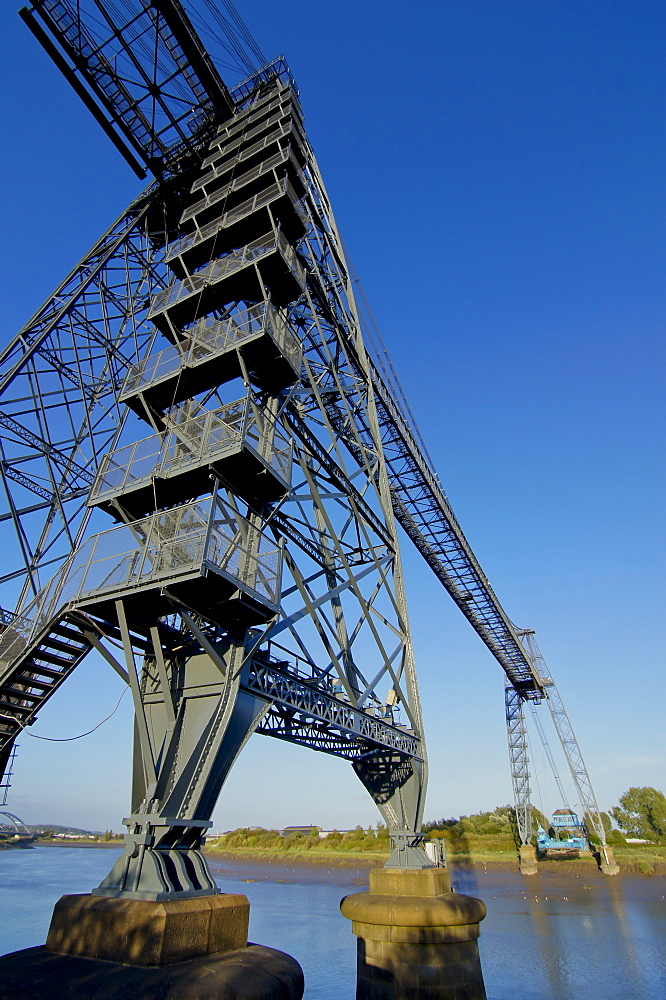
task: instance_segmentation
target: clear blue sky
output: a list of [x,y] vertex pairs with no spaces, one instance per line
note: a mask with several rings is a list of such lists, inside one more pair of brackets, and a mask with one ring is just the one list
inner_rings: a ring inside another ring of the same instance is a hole
[[[665,5],[645,2],[426,2],[418,4],[239,1],[239,8],[267,56],[285,52],[301,89],[306,123],[342,231],[430,452],[460,521],[507,612],[518,625],[534,628],[576,728],[602,808],[611,807],[630,785],[666,786],[664,711],[663,373],[666,125]],[[140,187],[133,176],[9,5],[0,12],[3,35],[5,261],[1,271],[4,337],[9,339]],[[501,671],[406,539],[404,551],[432,771],[426,815],[438,817],[494,807],[511,799],[505,739]],[[375,809],[344,762],[255,736],[228,782],[215,816],[219,827],[309,822],[342,827],[376,821]],[[88,739],[64,745],[23,738],[11,805],[24,819],[117,828],[127,811],[131,714],[128,696],[113,720]],[[115,675],[91,658],[42,713],[35,732],[58,737],[82,732],[108,713],[123,689]],[[541,771],[535,801],[550,811],[559,805],[537,746],[532,755]]]

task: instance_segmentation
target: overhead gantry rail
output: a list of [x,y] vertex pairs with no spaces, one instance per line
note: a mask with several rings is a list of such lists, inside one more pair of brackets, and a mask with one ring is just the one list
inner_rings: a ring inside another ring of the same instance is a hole
[[111,5],[100,0],[33,0],[32,5],[21,9],[19,14],[137,175],[144,179],[149,171],[160,179],[182,169],[184,156],[195,153],[212,128],[232,116],[233,105],[227,89],[178,0],[167,0]]
[[543,697],[543,688],[530,659],[522,648],[516,631],[506,614],[476,558],[437,479],[376,366],[372,364],[372,378],[380,423],[395,517],[464,615],[503,668],[513,687],[527,698],[539,700]]
[[[466,618],[503,668],[511,685],[525,699],[540,701],[545,695],[540,678],[519,640],[518,635],[481,568],[462,530],[434,472],[417,441],[415,430],[396,402],[395,391],[389,388],[376,362],[368,356],[394,514],[397,520]],[[329,416],[341,433],[345,433],[344,421],[334,401],[328,401]],[[371,439],[369,428],[359,424],[360,414],[355,414],[356,430],[369,443]]]

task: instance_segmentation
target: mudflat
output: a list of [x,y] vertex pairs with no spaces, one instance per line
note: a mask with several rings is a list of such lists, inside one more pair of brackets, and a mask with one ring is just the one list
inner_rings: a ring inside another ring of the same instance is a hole
[[[363,858],[333,855],[329,852],[282,853],[269,856],[249,850],[233,851],[205,850],[212,873],[249,881],[266,881],[308,884],[332,884],[366,886],[369,868],[383,865],[386,857],[382,855]],[[653,871],[646,873],[636,869],[636,864],[622,865],[619,875],[610,877],[602,875],[592,857],[575,859],[547,860],[539,862],[539,874],[521,877],[521,883],[528,887],[547,882],[558,883],[564,880],[585,887],[596,887],[616,881],[632,881],[649,883],[658,894],[666,895],[666,863],[653,865]],[[453,886],[486,881],[488,876],[515,876],[519,874],[517,859],[481,860],[452,858],[449,863]]]

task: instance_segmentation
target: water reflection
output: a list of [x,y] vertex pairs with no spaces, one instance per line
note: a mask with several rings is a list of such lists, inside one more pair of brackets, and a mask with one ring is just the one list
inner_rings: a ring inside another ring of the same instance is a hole
[[511,997],[529,1000],[571,997],[583,991],[589,1000],[660,1000],[666,997],[666,956],[665,952],[666,908],[663,879],[609,878],[593,874],[585,878],[548,874],[522,879],[509,873],[489,876],[479,893],[488,905],[489,914],[482,928],[481,949],[489,1000],[506,1000]]
[[[565,1000],[579,996],[589,1000],[664,1000],[666,993],[666,878],[604,877],[593,872],[583,878],[547,873],[525,878],[514,872],[498,872],[462,867],[451,872],[458,891],[483,898],[489,913],[482,925],[480,948],[488,1000]],[[339,899],[348,893],[367,889],[367,870],[296,866],[292,864],[254,865],[213,862],[214,875],[225,891],[246,893],[251,902],[251,939],[295,955],[307,975],[305,1000],[352,1000],[355,992],[355,942],[349,923],[339,913]],[[0,953],[43,943],[54,904],[64,892],[88,892],[106,874],[118,852],[104,849],[38,848],[32,851],[0,851],[0,883],[3,910],[12,920],[0,920]]]

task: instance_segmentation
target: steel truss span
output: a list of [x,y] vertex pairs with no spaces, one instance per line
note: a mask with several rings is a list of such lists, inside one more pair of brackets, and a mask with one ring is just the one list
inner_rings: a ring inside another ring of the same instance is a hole
[[[420,834],[427,770],[419,697],[397,534],[400,524],[505,671],[515,720],[525,700],[548,700],[552,686],[498,602],[448,504],[395,379],[382,356],[369,352],[342,243],[305,129],[298,89],[283,58],[264,66],[228,89],[179,0],[125,0],[111,8],[97,0],[36,0],[21,15],[135,172],[157,179],[108,231],[1,355],[0,416],[5,432],[0,468],[16,543],[12,567],[1,579],[5,596],[0,643],[0,764],[4,769],[20,732],[92,649],[101,655],[132,689],[136,716],[135,763],[127,840],[134,845],[96,891],[103,895],[158,899],[214,892],[199,846],[223,782],[248,738],[256,731],[347,759],[386,819],[393,841],[392,865],[428,866]],[[522,729],[512,743],[528,815],[529,781]],[[572,745],[561,710],[558,731]]]
[[219,120],[234,113],[228,91],[178,0],[162,0],[158,3],[122,2],[114,5],[93,0],[35,0],[30,7],[21,9],[20,16],[60,69],[121,154],[139,177],[145,178],[148,170],[157,176],[178,175]]

